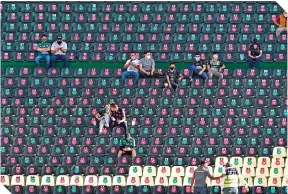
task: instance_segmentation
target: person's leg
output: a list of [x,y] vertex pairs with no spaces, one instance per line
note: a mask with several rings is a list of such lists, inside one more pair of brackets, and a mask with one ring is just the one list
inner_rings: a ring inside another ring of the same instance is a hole
[[45,57],[46,63],[46,69],[47,71],[50,67],[50,56],[48,53]]
[[136,152],[134,148],[131,152],[132,152],[132,158],[136,157]]
[[63,66],[64,68],[68,68],[68,57],[65,55],[59,55],[59,59],[63,61]]
[[165,82],[164,85],[165,89],[166,88],[169,86],[167,82]]
[[124,129],[126,135],[127,133],[127,127],[128,129],[127,125],[127,121],[125,121],[120,123],[119,122],[119,126],[123,127]]
[[129,73],[130,72],[126,71],[122,73],[122,78],[123,84],[125,82],[126,78],[129,74]]
[[204,187],[195,187],[194,190],[194,194],[207,194],[207,189]]
[[120,158],[122,156],[123,152],[124,151],[120,150],[119,149],[117,157]]
[[137,85],[138,84],[139,78],[139,73],[137,72],[132,71],[131,73],[130,71],[130,75],[134,77],[135,77],[136,81]]
[[276,36],[279,36],[283,31],[287,31],[287,27],[278,27],[276,30]]
[[223,74],[220,72],[219,71],[215,71],[213,75],[214,75],[220,79],[223,79]]
[[258,69],[261,61],[261,57],[259,58],[257,58],[254,63],[254,67]]
[[254,60],[250,57],[248,58],[249,68],[254,68]]
[[171,82],[171,86],[172,86],[175,91],[178,86],[175,82]]
[[194,74],[194,70],[197,68],[193,65],[190,65],[189,68],[190,75],[192,78]]
[[211,79],[213,78],[213,72],[211,71],[207,73],[210,80]]
[[203,72],[201,76],[203,80],[204,78],[204,80],[208,79],[208,77],[206,73],[207,72]]
[[41,60],[44,59],[44,55],[41,54],[37,56],[35,60],[35,61],[37,65],[37,67],[41,67]]
[[51,61],[50,60],[51,64],[50,67],[56,67],[56,63],[57,57],[56,55],[52,55],[50,59]]
[[238,194],[238,188],[224,188],[223,191],[224,194]]
[[105,123],[105,119],[101,119],[103,120],[100,120],[99,125],[99,133],[102,133]]
[[147,78],[148,77],[144,72],[140,71],[139,70],[139,74],[141,78]]
[[108,128],[109,128],[110,121],[110,117],[108,113],[107,115],[106,112],[103,120],[104,120],[104,126]]

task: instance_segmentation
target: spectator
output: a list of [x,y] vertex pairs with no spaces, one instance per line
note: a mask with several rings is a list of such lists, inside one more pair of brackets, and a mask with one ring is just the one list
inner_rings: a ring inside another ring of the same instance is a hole
[[[98,112],[95,116],[95,117],[99,122],[99,133],[102,133],[103,131],[103,129],[104,127],[109,128],[109,124],[110,118],[109,116],[110,112],[109,107],[110,109],[110,105],[106,105],[105,110],[102,110]],[[95,126],[96,124],[96,120],[94,124]]]
[[189,68],[190,74],[193,78],[194,75],[198,75],[199,76],[203,79],[204,79],[204,80],[208,78],[208,77],[205,71],[206,70],[206,66],[204,61],[202,60],[201,59],[200,53],[196,53],[194,58],[195,60],[194,62],[193,60],[192,66],[191,64]]
[[63,61],[64,65],[64,68],[68,68],[68,57],[66,56],[67,48],[67,43],[66,43],[63,41],[61,36],[58,36],[56,41],[52,44],[51,52],[53,55],[51,57],[51,67],[55,67],[56,60],[60,60]]
[[41,65],[41,60],[46,60],[46,69],[48,70],[50,66],[50,54],[49,56],[50,48],[50,44],[46,42],[47,40],[47,35],[42,35],[41,41],[42,40],[37,46],[37,50],[39,53],[35,60],[38,67],[42,66]]
[[126,64],[124,65],[124,69],[126,69],[128,70],[122,73],[122,78],[123,82],[124,82],[127,76],[132,76],[136,78],[136,82],[138,83],[139,77],[139,71],[138,73],[139,65],[139,60],[136,59],[136,53],[134,52],[133,51],[130,55],[131,59],[127,60]]
[[166,80],[164,84],[164,87],[174,88],[175,91],[178,86],[177,82],[177,78],[178,78],[180,82],[183,77],[175,68],[175,64],[173,63],[170,64],[170,69],[167,71],[166,76]]
[[219,57],[217,52],[213,52],[212,55],[212,59],[209,60],[207,65],[208,69],[208,75],[209,79],[212,79],[213,76],[215,76],[219,78],[219,79],[223,79],[223,75],[222,71],[225,67],[224,63],[223,62],[219,60]]
[[139,64],[140,76],[143,77],[150,77],[154,76],[155,72],[155,63],[154,59],[150,58],[152,57],[152,53],[150,51],[146,51],[144,52],[145,56],[145,57],[140,59]]
[[254,38],[253,43],[250,47],[248,51],[248,55],[249,67],[252,68],[259,68],[259,65],[261,61],[262,51],[262,50],[259,44],[258,45],[256,38],[255,40]]
[[197,194],[207,194],[207,190],[206,179],[208,177],[212,180],[216,180],[220,178],[221,177],[215,177],[211,176],[211,175],[208,169],[207,162],[203,161],[202,161],[197,169],[195,169],[192,179],[192,183],[191,190],[192,188],[192,193]]
[[125,136],[120,139],[120,143],[118,155],[117,157],[119,158],[120,157],[123,155],[128,155],[133,157],[133,159],[136,155],[135,147],[136,143],[135,145],[135,139],[131,137],[131,136],[128,132]]
[[112,103],[111,105],[110,103],[110,126],[112,126],[112,128],[116,125],[122,126],[124,129],[126,134],[127,127],[127,123],[125,114],[124,110],[120,109],[122,108],[119,108],[117,104]]
[[280,32],[287,31],[287,17],[288,15],[286,11],[284,11],[282,15],[278,16],[274,22],[278,27],[276,31],[276,36],[278,36],[282,33]]
[[237,169],[232,167],[232,165],[228,162],[227,162],[225,171],[221,177],[222,178],[224,178],[223,188],[222,189],[224,194],[238,194],[238,179],[244,183],[245,185],[246,192],[249,192],[249,188],[242,175],[239,173]]

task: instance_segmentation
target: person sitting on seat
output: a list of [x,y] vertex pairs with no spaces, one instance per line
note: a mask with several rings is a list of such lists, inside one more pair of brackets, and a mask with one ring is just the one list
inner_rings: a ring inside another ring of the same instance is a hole
[[280,32],[286,31],[287,33],[287,27],[288,29],[287,23],[287,19],[288,15],[286,11],[284,11],[282,15],[279,16],[275,19],[274,24],[278,26],[278,28],[276,30],[276,36],[278,36],[282,33]]
[[144,52],[145,56],[145,57],[140,59],[139,64],[140,76],[143,77],[153,77],[155,73],[155,62],[153,58],[152,60],[152,53],[150,51],[146,51]]
[[204,80],[208,78],[208,77],[205,71],[206,69],[206,65],[204,61],[202,60],[201,59],[200,53],[197,52],[194,57],[195,60],[193,62],[190,66],[189,69],[191,77],[195,76],[196,75],[200,76]]
[[56,61],[56,60],[60,60],[63,61],[64,67],[64,68],[68,68],[68,58],[66,54],[67,52],[67,43],[63,41],[61,36],[58,36],[56,41],[52,44],[51,51],[51,52],[53,55],[51,57],[51,67],[55,67]]
[[126,133],[125,137],[122,137],[120,140],[119,151],[117,157],[119,158],[123,155],[128,155],[133,157],[133,159],[136,155],[135,146],[136,146],[135,141],[135,139],[131,137],[130,133]]
[[259,44],[258,45],[256,38],[255,40],[254,38],[253,43],[250,47],[248,51],[248,55],[249,67],[252,68],[259,68],[260,62],[261,62],[262,50]]
[[219,78],[219,79],[223,79],[223,75],[222,71],[225,67],[224,63],[220,60],[217,52],[213,52],[212,55],[212,59],[209,60],[207,65],[208,69],[208,75],[209,79],[212,79],[213,76],[215,76]]
[[35,60],[38,67],[42,66],[41,65],[41,60],[45,59],[46,61],[46,68],[47,72],[50,66],[50,53],[49,55],[50,49],[50,45],[51,44],[47,43],[47,35],[42,35],[41,41],[42,42],[37,45],[37,50],[39,53]]
[[172,88],[172,86],[175,91],[178,86],[177,81],[178,78],[180,82],[183,77],[175,68],[175,64],[173,63],[170,64],[170,68],[167,72],[166,75],[166,79],[164,85],[164,87],[168,88],[166,87]]
[[[100,135],[103,131],[104,126],[105,128],[109,128],[110,114],[110,105],[106,105],[104,110],[99,111],[95,116],[95,117],[99,122],[99,133]],[[96,125],[96,121],[92,124]]]
[[117,104],[113,103],[111,104],[110,105],[110,125],[112,128],[117,125],[118,125],[124,128],[126,134],[127,127],[127,123],[125,113],[123,109],[119,108],[119,106]]
[[136,54],[135,52],[131,52],[130,57],[132,58],[128,60],[127,61],[124,66],[125,67],[123,68],[128,70],[122,73],[122,79],[124,83],[126,81],[124,80],[128,77],[126,76],[131,76],[135,77],[136,81],[137,84],[139,79],[139,74],[138,70],[139,66],[139,60],[136,59]]

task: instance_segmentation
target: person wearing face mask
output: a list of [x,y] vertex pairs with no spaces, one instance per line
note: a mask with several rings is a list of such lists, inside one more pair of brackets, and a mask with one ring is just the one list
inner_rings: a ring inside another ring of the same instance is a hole
[[180,82],[183,77],[175,68],[175,64],[171,62],[170,67],[166,74],[166,80],[164,84],[164,87],[174,88],[175,91],[178,86],[177,81],[177,78]]
[[206,70],[206,66],[204,61],[202,60],[201,59],[200,53],[196,53],[194,57],[194,61],[193,61],[192,65],[190,65],[189,69],[191,77],[195,76],[196,75],[200,76],[204,80],[208,78],[208,77],[205,71]]
[[225,67],[224,63],[220,60],[219,59],[218,53],[214,52],[212,54],[212,60],[211,58],[208,62],[207,68],[208,66],[208,75],[209,79],[212,79],[213,76],[215,76],[219,78],[219,79],[223,79],[223,73],[221,73],[222,71]]
[[254,38],[253,43],[250,47],[248,51],[248,57],[249,67],[252,68],[259,68],[259,65],[261,61],[262,51],[262,50],[259,44],[258,45],[256,38],[255,40]]
[[139,71],[138,73],[139,65],[139,60],[136,59],[136,53],[134,52],[133,51],[130,55],[131,59],[127,60],[127,61],[124,66],[125,67],[123,68],[128,70],[122,73],[122,77],[123,83],[127,77],[135,77],[137,83],[138,83],[139,77]]
[[145,57],[140,59],[139,64],[140,76],[143,77],[151,77],[155,75],[155,62],[153,58],[152,60],[152,53],[150,51],[146,51],[144,52],[145,56]]
[[282,33],[280,32],[287,31],[287,26],[288,28],[287,21],[288,23],[287,19],[288,15],[286,11],[284,11],[282,15],[278,16],[274,21],[275,25],[279,26],[278,27],[276,31],[276,36],[278,36]]
[[67,43],[66,43],[63,41],[61,36],[58,36],[56,41],[52,44],[51,53],[53,54],[51,58],[51,67],[55,67],[56,60],[61,60],[62,62],[63,60],[64,68],[68,68],[68,58],[66,54],[67,52]]
[[37,45],[37,50],[39,53],[35,60],[38,67],[42,66],[41,65],[41,60],[46,60],[46,68],[48,71],[50,64],[50,53],[49,55],[50,49],[50,45],[51,44],[47,43],[47,35],[42,35],[41,41],[42,42]]

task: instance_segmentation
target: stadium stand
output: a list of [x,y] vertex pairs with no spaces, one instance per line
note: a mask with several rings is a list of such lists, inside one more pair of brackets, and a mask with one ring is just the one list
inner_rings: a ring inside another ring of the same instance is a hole
[[[287,70],[273,66],[275,69],[246,69],[242,68],[224,69],[224,80],[215,80],[189,79],[189,69],[180,69],[184,77],[175,91],[169,88],[162,89],[164,77],[141,79],[137,85],[134,79],[127,79],[123,84],[121,80],[122,69],[113,68],[50,68],[47,73],[45,68],[10,67],[1,69],[1,168],[0,183],[5,186],[14,194],[51,194],[93,194],[149,194],[186,194],[190,193],[191,177],[198,163],[202,160],[209,161],[211,174],[216,175],[220,174],[225,170],[223,166],[228,160],[243,173],[252,193],[281,194],[288,194],[287,105]],[[134,50],[140,53],[147,49],[152,50],[155,62],[191,62],[194,52],[199,51],[207,58],[210,51],[218,51],[225,62],[246,62],[247,48],[254,37],[261,43],[264,53],[263,61],[287,62],[286,33],[276,38],[275,33],[276,27],[271,20],[284,10],[276,3],[257,2],[195,2],[169,3],[154,2],[140,3],[122,2],[86,3],[56,2],[25,3],[1,2],[2,61],[33,61],[36,55],[35,46],[42,34],[46,33],[51,42],[60,34],[68,44],[70,61],[115,62],[127,61],[129,51]],[[94,116],[105,104],[115,102],[125,110],[128,118],[128,131],[136,141],[137,156],[133,159],[126,156],[116,158],[120,139],[124,134],[123,128],[117,126],[111,131],[104,129],[102,134],[98,134],[99,128],[93,125]],[[211,194],[220,194],[220,182],[207,180],[208,190]],[[244,193],[241,186],[238,193]]]

